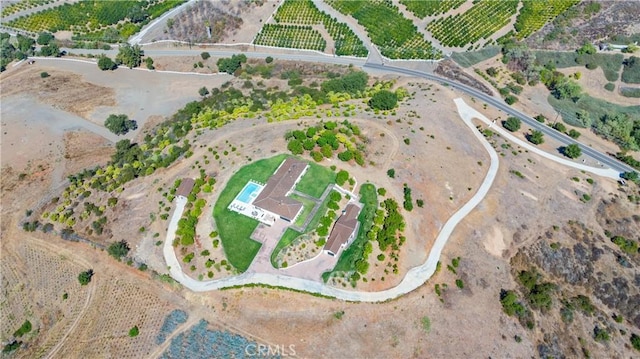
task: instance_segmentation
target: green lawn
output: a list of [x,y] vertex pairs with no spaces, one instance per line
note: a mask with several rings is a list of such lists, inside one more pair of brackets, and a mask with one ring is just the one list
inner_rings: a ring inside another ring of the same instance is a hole
[[335,183],[336,173],[330,169],[311,162],[310,167],[297,185],[295,189],[301,192],[317,198],[321,196],[327,185]]
[[[289,245],[297,238],[303,234],[289,228],[288,228],[283,235],[271,254],[271,262],[274,267],[276,266],[275,260],[279,252],[284,248]],[[326,213],[328,208],[327,206],[330,200],[329,196],[327,196],[306,229],[305,233],[309,233],[316,229],[318,225],[320,220]]]
[[301,197],[294,194],[291,194],[289,197],[296,200],[301,202],[303,204],[303,208],[302,211],[295,221],[294,225],[298,226],[302,226],[315,205],[315,202],[306,198]]
[[253,180],[265,183],[287,155],[280,155],[266,159],[257,161],[242,168],[230,178],[226,186],[222,191],[214,207],[213,215],[225,253],[229,262],[242,273],[247,270],[262,244],[250,239],[250,235],[258,225],[258,221],[252,219],[234,212],[227,209],[228,206],[249,180]]
[[359,215],[358,219],[361,225],[356,238],[352,244],[343,251],[333,271],[324,273],[322,277],[325,282],[329,277],[332,272],[339,271],[354,271],[356,261],[362,257],[365,244],[368,240],[367,233],[372,226],[376,211],[378,206],[376,187],[372,184],[368,183],[362,185],[360,189],[360,200],[364,205]]

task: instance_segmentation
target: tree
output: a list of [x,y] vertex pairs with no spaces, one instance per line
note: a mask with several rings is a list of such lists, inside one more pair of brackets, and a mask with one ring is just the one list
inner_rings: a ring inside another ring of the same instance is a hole
[[387,175],[391,178],[395,178],[395,171],[392,167],[392,169],[390,169],[387,171]]
[[635,182],[636,183],[640,183],[640,175],[635,171],[628,171],[630,172],[625,172],[621,174],[621,178],[631,181]]
[[129,336],[132,337],[136,337],[139,333],[139,329],[136,325],[129,330]]
[[301,154],[304,152],[303,145],[301,141],[296,139],[293,139],[288,142],[287,148],[292,154],[297,155]]
[[555,123],[552,127],[557,131],[560,132],[564,132],[566,131],[566,127],[563,123],[557,122],[559,123]]
[[97,64],[99,68],[103,71],[110,70],[114,70],[118,67],[116,63],[112,61],[112,59],[103,54],[99,57]]
[[570,145],[563,147],[561,151],[564,155],[572,159],[573,159],[577,158],[581,156],[581,151],[580,147],[576,144],[570,144]]
[[233,54],[231,58],[220,58],[216,64],[220,72],[225,72],[229,74],[234,74],[241,66],[241,65],[247,61],[246,55],[242,54],[238,55]]
[[47,72],[41,72],[40,75],[41,78],[46,78],[50,76],[51,75]]
[[577,53],[581,55],[591,55],[596,53],[597,51],[596,47],[593,44],[589,43],[585,43],[583,46],[576,50]]
[[640,336],[634,333],[633,333],[630,338],[630,341],[634,349],[640,351]]
[[54,39],[54,35],[48,32],[40,32],[38,35],[37,40],[37,44],[42,45],[47,45],[51,43]]
[[545,123],[546,119],[546,117],[544,115],[540,114],[534,117],[536,121],[540,122],[541,123]]
[[139,23],[145,21],[148,16],[148,15],[145,10],[144,10],[138,5],[133,5],[129,10],[127,16],[132,23]]
[[397,103],[397,95],[393,92],[386,90],[381,90],[372,96],[369,102],[369,106],[374,109],[381,110],[390,110],[396,107]]
[[530,134],[528,136],[527,134],[527,139],[532,143],[536,145],[542,144],[544,141],[544,136],[542,132],[537,130],[532,130]]
[[86,285],[91,282],[92,276],[94,275],[94,271],[91,269],[88,270],[83,272],[81,272],[78,276],[78,280],[82,286]]
[[107,250],[109,254],[110,255],[116,259],[119,260],[123,257],[127,255],[130,250],[128,243],[124,240],[120,240],[122,241],[115,242],[110,245]]
[[504,120],[503,126],[508,130],[512,132],[518,131],[519,130],[521,126],[521,120],[515,117],[509,117],[505,122]]
[[206,60],[211,57],[209,52],[202,52],[201,54],[201,58],[204,60]]
[[147,57],[145,60],[145,62],[147,69],[152,70],[156,69],[155,68],[154,65],[154,61],[151,57]]
[[207,97],[205,96],[209,95],[209,90],[204,86],[200,88],[198,92],[201,97]]
[[118,54],[116,56],[116,64],[122,64],[130,68],[136,67],[140,66],[144,52],[139,45],[134,45],[132,46],[127,43],[120,45]]
[[17,41],[17,49],[26,54],[31,54],[33,51],[35,42],[32,38],[18,34],[16,37]]
[[118,115],[112,114],[107,118],[104,124],[106,128],[110,130],[113,133],[117,135],[123,135],[132,130],[137,130],[137,122],[133,120],[129,120],[127,115],[123,114]]
[[582,134],[578,131],[574,129],[572,129],[567,133],[571,138],[576,139],[578,139],[581,135]]
[[337,173],[336,178],[336,184],[339,184],[337,185],[342,186],[347,181],[349,177],[349,173],[348,172],[344,170],[341,170]]
[[49,44],[41,47],[40,54],[42,56],[49,56],[60,57],[60,51],[59,46],[55,43],[51,43]]
[[265,58],[265,62],[268,64],[272,63],[274,59],[272,58],[274,57],[268,56]]
[[569,79],[565,77],[561,77],[553,86],[551,93],[553,96],[560,100],[567,99],[571,99],[574,103],[580,98],[582,90],[579,84],[574,81]]

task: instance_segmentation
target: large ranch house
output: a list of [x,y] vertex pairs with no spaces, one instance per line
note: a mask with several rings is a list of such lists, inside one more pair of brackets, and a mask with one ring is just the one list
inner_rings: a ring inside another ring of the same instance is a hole
[[231,210],[255,219],[267,225],[271,226],[279,219],[293,223],[304,208],[302,203],[289,197],[289,195],[306,172],[309,166],[306,162],[298,160],[294,158],[288,158],[281,163],[274,173],[264,185],[254,181],[249,181],[228,207]]

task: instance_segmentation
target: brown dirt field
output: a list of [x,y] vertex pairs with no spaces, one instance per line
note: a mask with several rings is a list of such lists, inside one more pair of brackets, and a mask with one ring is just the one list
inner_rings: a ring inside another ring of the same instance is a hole
[[[14,95],[33,96],[42,102],[87,119],[97,106],[114,106],[116,102],[114,89],[93,84],[85,81],[80,75],[58,70],[52,67],[22,65],[17,69],[1,75],[0,79],[3,83],[2,90],[2,97]],[[40,73],[46,71],[50,76],[46,78],[41,78]]]
[[[352,357],[365,358],[486,357],[528,358],[537,355],[535,341],[543,337],[541,331],[529,332],[501,311],[499,300],[500,288],[514,288],[508,260],[520,246],[533,242],[548,226],[574,220],[595,223],[597,204],[618,188],[614,181],[596,178],[594,186],[585,184],[586,175],[547,161],[532,154],[504,151],[497,179],[485,200],[456,228],[442,255],[443,269],[416,291],[397,299],[379,304],[349,303],[280,290],[249,288],[197,293],[176,289],[87,245],[64,241],[53,235],[23,232],[18,226],[23,214],[65,178],[56,168],[74,169],[92,161],[104,160],[109,152],[97,149],[84,156],[83,144],[100,147],[100,139],[76,133],[66,135],[67,148],[61,134],[46,132],[47,138],[57,141],[60,149],[39,159],[23,149],[34,144],[16,142],[14,151],[22,151],[29,165],[26,177],[18,181],[18,171],[2,163],[1,243],[3,289],[0,300],[12,304],[0,312],[14,327],[27,318],[40,330],[28,349],[19,352],[23,358],[55,349],[60,357],[157,357],[162,348],[155,347],[153,334],[168,311],[175,307],[189,311],[190,320],[204,318],[214,325],[273,345],[294,345],[298,357],[321,358]],[[447,88],[425,82],[404,85],[416,94],[395,114],[382,119],[368,118],[360,111],[357,117],[371,139],[369,159],[376,163],[363,168],[347,164],[338,164],[360,179],[373,178],[387,189],[388,194],[401,202],[404,181],[413,189],[413,199],[424,198],[426,207],[406,214],[408,239],[401,252],[401,272],[421,261],[439,225],[472,195],[489,164],[486,154],[459,119],[451,99],[460,96]],[[174,179],[198,172],[190,166],[205,155],[207,149],[228,139],[240,148],[240,154],[222,157],[220,163],[206,170],[217,173],[217,188],[247,161],[246,156],[256,159],[282,152],[285,145],[281,134],[304,121],[269,124],[253,120],[237,121],[216,131],[205,131],[196,139],[203,147],[194,148],[194,156],[157,172],[121,193],[122,205],[131,210],[118,216],[115,239],[125,238],[135,245],[149,240],[132,238],[132,233],[150,221],[149,213],[156,211],[160,194],[156,188],[170,186]],[[76,279],[78,271],[90,267],[97,273],[89,286],[81,288]],[[590,347],[593,357],[610,357],[611,349],[600,344]],[[445,268],[456,257],[462,258],[456,276]],[[157,219],[146,233],[166,231],[166,225]],[[131,339],[125,334],[137,323],[142,335]],[[616,336],[616,354],[631,355]],[[591,192],[593,200],[583,204],[576,193]],[[434,293],[435,284],[448,284],[440,298]],[[384,173],[391,167],[396,169],[396,179],[390,180]],[[526,176],[521,180],[508,172],[514,168]],[[454,279],[463,279],[464,289],[455,288]],[[491,119],[500,113],[479,109]],[[157,249],[143,258],[150,259],[161,255]],[[422,318],[430,317],[430,328],[423,327]],[[69,300],[63,303],[61,291],[68,291]],[[2,329],[3,340],[14,329]],[[238,137],[253,128],[254,135]],[[520,344],[513,339],[516,334],[523,338]],[[344,310],[341,320],[334,314]],[[7,148],[3,137],[2,152]]]

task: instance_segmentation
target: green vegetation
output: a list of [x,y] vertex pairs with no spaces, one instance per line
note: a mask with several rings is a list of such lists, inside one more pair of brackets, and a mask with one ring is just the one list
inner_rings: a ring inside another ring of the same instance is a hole
[[404,231],[405,224],[404,220],[398,209],[400,209],[396,201],[390,198],[387,198],[381,204],[381,206],[385,211],[381,224],[379,220],[375,222],[377,224],[372,229],[374,233],[367,233],[368,237],[371,239],[375,238],[378,242],[380,250],[385,251],[390,245],[393,250],[397,250],[402,243],[398,242],[400,232]]
[[610,340],[610,336],[606,329],[600,328],[597,324],[594,328],[593,336],[596,341],[601,342],[607,342]]
[[30,321],[29,320],[25,320],[20,328],[13,333],[13,336],[16,337],[21,337],[26,334],[32,331],[32,325]]
[[336,182],[336,173],[325,167],[314,163],[309,163],[309,167],[306,173],[302,177],[295,188],[298,191],[309,195],[316,198],[320,198],[326,187]]
[[360,128],[346,120],[342,122],[333,122],[335,121],[321,122],[315,126],[300,130],[289,131],[285,135],[285,139],[288,141],[287,148],[292,154],[297,155],[305,153],[306,150],[316,162],[320,162],[325,158],[333,158],[334,151],[338,152],[338,158],[343,161],[347,162],[353,159],[358,165],[365,166],[364,153],[364,137],[361,135]]
[[429,317],[427,316],[425,316],[421,318],[421,323],[422,327],[425,332],[429,333],[429,332],[431,328],[431,322]]
[[[369,183],[364,183],[360,188],[359,194],[361,203],[363,203],[363,207],[358,217],[360,224],[360,228],[356,238],[350,246],[343,251],[336,265],[332,272],[347,271],[356,271],[356,263],[362,259],[365,255],[365,247],[369,240],[366,234],[371,230],[378,205],[377,198],[376,189],[374,185]],[[326,282],[331,272],[325,272],[322,277]]]
[[531,130],[531,133],[526,136],[527,140],[532,143],[536,145],[542,144],[544,141],[544,136],[542,132],[537,130]]
[[103,71],[109,70],[113,70],[117,69],[118,65],[110,58],[103,54],[98,58],[98,60],[97,64],[99,69]]
[[460,279],[456,279],[455,282],[456,286],[460,289],[464,289],[464,284],[462,280]]
[[[470,67],[495,56],[501,52],[501,48],[498,46],[489,46],[482,49],[475,51],[471,52],[467,51],[463,52],[456,52],[452,53],[451,58],[462,67],[466,68]],[[432,3],[429,1],[425,1],[425,3]]]
[[112,43],[121,41],[138,32],[140,28],[151,20],[158,17],[172,8],[185,2],[187,0],[132,0],[110,1],[88,0],[75,3],[67,3],[20,17],[7,23],[6,26],[22,29],[33,32],[47,31],[53,33],[60,31],[73,31],[75,40],[99,40]]
[[133,120],[129,120],[128,116],[124,114],[116,115],[111,113],[105,121],[104,126],[108,129],[113,133],[117,135],[123,135],[127,133],[131,130],[137,130],[137,122]]
[[255,45],[259,45],[310,50],[324,51],[326,47],[326,42],[320,33],[310,26],[296,25],[265,24],[254,40]]
[[388,177],[393,178],[395,178],[395,169],[392,168],[392,169],[387,170],[387,173]]
[[605,84],[604,88],[608,91],[613,92],[615,89],[615,84],[610,82],[606,83],[608,84]]
[[319,10],[311,0],[286,0],[278,8],[274,16],[274,20],[279,24],[312,25],[318,25],[322,24],[334,41],[335,45],[334,53],[338,56],[348,56],[365,57],[368,55],[368,51],[358,36],[345,24],[338,21],[324,12]]
[[640,88],[635,88],[624,87],[620,88],[620,94],[625,97],[636,98],[640,98]]
[[624,56],[621,54],[608,54],[604,53],[588,54],[580,54],[577,52],[560,52],[538,51],[532,51],[538,64],[543,65],[551,64],[556,68],[561,68],[572,67],[580,65],[588,66],[589,69],[594,69],[600,67],[603,69],[605,77],[608,81],[613,82],[618,79],[620,70],[622,67]]
[[516,32],[516,38],[520,40],[529,36],[543,27],[546,23],[565,11],[572,6],[580,2],[576,0],[552,0],[550,1],[523,1],[523,5],[516,19],[516,23],[514,25]]
[[415,16],[422,19],[428,16],[435,16],[446,13],[451,10],[456,9],[462,5],[466,0],[449,0],[427,1],[405,0],[400,0],[400,3],[406,6],[407,10],[411,11]]
[[107,251],[111,256],[119,261],[122,259],[120,258],[127,256],[130,250],[130,248],[128,244],[125,240],[121,240],[121,241],[114,242],[107,247]]
[[78,280],[82,286],[86,285],[90,283],[94,273],[92,269],[89,269],[89,270],[81,272],[78,276]]
[[142,56],[144,55],[144,51],[142,49],[139,45],[134,45],[132,46],[127,43],[119,45],[119,51],[115,58],[116,64],[120,65],[124,65],[130,68],[139,67],[142,62]]
[[503,289],[500,295],[500,301],[502,305],[504,312],[509,316],[515,315],[520,316],[525,315],[526,309],[523,304],[518,301],[518,296],[514,291],[510,290],[506,291]]
[[611,241],[619,247],[623,252],[627,254],[632,255],[638,254],[638,243],[635,241],[631,239],[626,239],[625,237],[621,236],[615,236],[611,238]]
[[561,153],[566,156],[572,159],[574,159],[580,157],[582,153],[580,147],[576,144],[571,144],[561,148]]
[[390,2],[383,2],[343,0],[327,0],[328,4],[343,14],[351,16],[357,20],[359,24],[365,28],[371,41],[379,48],[383,56],[393,59],[439,59],[443,55],[430,42],[426,41],[411,20],[405,18],[396,6]]
[[408,211],[412,211],[413,207],[413,202],[411,194],[411,187],[410,189],[406,183],[403,186],[404,199],[403,204],[404,209]]
[[515,117],[510,116],[505,122],[504,120],[503,126],[508,130],[512,132],[518,131],[520,129],[521,125],[521,120]]
[[231,177],[226,186],[222,191],[214,207],[213,216],[229,263],[241,272],[246,271],[261,246],[259,242],[250,239],[250,235],[258,225],[258,221],[226,209],[229,205],[250,179],[265,183],[286,157],[286,155],[279,155],[270,158],[257,161],[242,168]]
[[361,97],[367,86],[368,76],[364,71],[351,71],[343,76],[325,81],[321,84],[321,88],[324,93],[334,92],[337,93],[347,93],[353,96]]
[[290,197],[302,203],[304,207],[296,219],[294,224],[297,226],[302,226],[309,215],[315,206],[315,202],[305,197],[302,197],[295,194],[291,194]]
[[551,309],[552,301],[551,293],[555,290],[555,286],[551,283],[539,283],[540,275],[534,270],[530,271],[521,271],[518,275],[518,280],[526,290],[524,295],[534,310],[535,309],[540,309],[545,311]]
[[372,108],[378,110],[391,110],[397,106],[398,98],[396,93],[386,90],[381,90],[374,94],[370,99],[368,104]]
[[229,74],[233,74],[241,67],[244,62],[245,64],[247,60],[246,55],[242,54],[238,55],[233,54],[231,58],[221,58],[216,62],[219,72],[225,72]]
[[440,43],[449,47],[462,47],[468,44],[473,44],[482,39],[486,39],[508,24],[512,15],[517,12],[518,1],[510,0],[505,0],[501,1],[487,1],[475,2],[473,7],[467,11],[463,13],[447,17],[443,17],[429,23],[427,28]]
[[640,84],[640,58],[635,56],[631,56],[631,57],[623,61],[624,66],[621,79],[623,82],[627,83]]
[[128,334],[130,338],[131,337],[135,337],[139,335],[139,328],[136,326],[135,326],[130,329]]
[[630,343],[631,343],[633,348],[636,350],[640,351],[640,336],[634,333],[630,336]]

